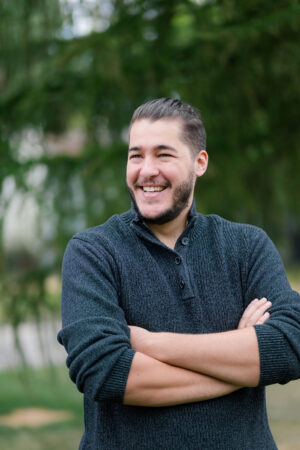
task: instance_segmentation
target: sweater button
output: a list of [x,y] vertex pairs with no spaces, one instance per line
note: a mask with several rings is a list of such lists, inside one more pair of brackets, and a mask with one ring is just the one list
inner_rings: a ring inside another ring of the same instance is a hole
[[187,246],[189,242],[189,238],[185,237],[183,237],[181,241],[182,245],[186,246],[186,244]]
[[181,264],[181,259],[178,255],[175,259],[175,263],[178,265]]
[[182,290],[185,286],[185,284],[183,280],[181,280],[179,284],[179,285]]

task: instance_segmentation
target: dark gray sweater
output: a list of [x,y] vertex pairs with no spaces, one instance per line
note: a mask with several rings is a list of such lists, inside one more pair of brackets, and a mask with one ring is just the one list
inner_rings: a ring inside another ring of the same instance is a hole
[[[265,402],[265,384],[284,383],[300,377],[300,296],[290,288],[279,254],[267,235],[257,227],[232,223],[214,215],[206,216],[197,214],[194,205],[190,213],[188,226],[178,240],[174,251],[162,244],[142,222],[133,209],[125,214],[114,216],[102,225],[79,233],[69,242],[63,264],[62,314],[63,326],[58,338],[68,352],[67,364],[70,370],[70,376],[84,396],[85,432],[79,448],[86,450],[119,450],[124,449],[177,450],[231,450],[238,449],[261,450],[276,449],[268,424]],[[245,388],[226,396],[212,400],[178,406],[157,408],[126,406],[121,404],[134,352],[130,345],[128,324],[140,326],[153,331],[165,331],[181,333],[210,333],[235,329],[244,310],[251,300],[264,296],[272,301],[271,317],[266,324],[255,327],[259,346],[261,366],[260,386],[256,388]]]

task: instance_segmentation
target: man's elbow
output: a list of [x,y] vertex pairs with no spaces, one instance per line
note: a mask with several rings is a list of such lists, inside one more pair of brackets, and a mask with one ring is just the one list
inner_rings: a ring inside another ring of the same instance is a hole
[[78,390],[91,400],[96,402],[107,401],[122,402],[123,400],[126,384],[132,361],[135,352],[131,349],[125,349],[113,358],[105,361],[105,358],[99,358],[91,363],[88,364],[79,357],[77,361],[73,361],[69,366],[70,377],[76,385]]

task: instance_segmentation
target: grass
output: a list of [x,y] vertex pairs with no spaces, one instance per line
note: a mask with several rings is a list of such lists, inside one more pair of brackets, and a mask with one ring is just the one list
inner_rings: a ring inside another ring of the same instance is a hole
[[[39,407],[57,410],[66,410],[72,412],[72,419],[63,422],[36,428],[21,427],[17,429],[4,426],[0,426],[0,448],[14,450],[73,450],[78,448],[83,429],[82,396],[69,379],[66,368],[56,368],[51,371],[44,369],[31,369],[0,373],[0,415],[9,413],[16,409],[30,407]],[[267,402],[271,428],[279,450],[300,450],[300,379],[284,386],[276,385],[267,388]]]
[[82,397],[68,377],[67,369],[63,367],[56,367],[52,369],[25,369],[0,372],[0,395],[1,399],[0,406],[0,414],[6,413],[16,408],[30,407],[34,404],[47,408],[54,409],[69,409],[74,412],[76,418],[81,421],[82,415]]
[[283,386],[279,385],[272,385],[267,388],[267,397],[268,413],[272,432],[276,442],[280,450],[300,450],[300,379],[289,383]]
[[0,448],[14,450],[73,450],[78,448],[83,430],[82,395],[78,392],[73,384],[69,379],[66,368],[56,368],[52,370],[47,369],[37,370],[31,369],[0,373],[0,415],[10,413],[16,409],[37,407],[55,410],[64,410],[72,412],[72,418],[66,421],[36,428],[21,427],[16,429],[0,425]]

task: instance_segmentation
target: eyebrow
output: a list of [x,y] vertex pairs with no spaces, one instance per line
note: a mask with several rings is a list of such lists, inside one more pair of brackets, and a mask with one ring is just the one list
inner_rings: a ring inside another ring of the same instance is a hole
[[[177,153],[177,150],[173,147],[168,145],[160,144],[153,149],[158,150],[169,150],[173,151]],[[142,148],[138,146],[134,146],[128,149],[129,153],[131,151],[138,151],[142,149]]]

